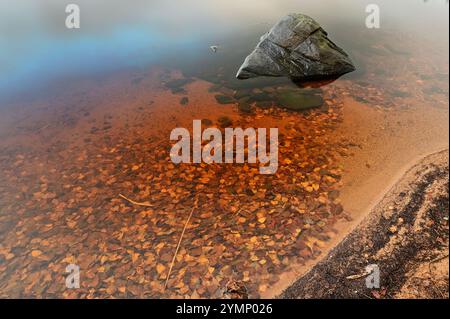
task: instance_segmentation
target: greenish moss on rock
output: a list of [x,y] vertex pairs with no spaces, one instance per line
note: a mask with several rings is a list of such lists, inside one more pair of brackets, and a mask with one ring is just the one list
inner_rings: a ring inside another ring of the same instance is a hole
[[215,97],[216,101],[220,104],[231,104],[235,103],[235,101],[232,97],[224,95],[216,95]]
[[298,111],[302,111],[314,108],[317,108],[322,106],[324,102],[323,97],[316,92],[318,91],[314,90],[305,89],[303,90],[293,90],[283,91],[279,93],[278,98],[278,102],[281,106],[291,110]]
[[251,101],[258,102],[266,101],[270,101],[274,98],[271,95],[263,92],[259,93],[258,93],[250,95],[250,97]]
[[248,114],[253,114],[253,110],[250,104],[246,102],[239,102],[238,105],[238,109],[241,113]]
[[239,100],[240,99],[246,97],[248,97],[250,93],[250,90],[246,90],[244,89],[242,90],[237,90],[234,94],[234,98]]
[[245,96],[247,97],[243,97],[239,99],[238,98],[238,103],[251,103],[251,100],[249,96]]
[[255,105],[260,108],[265,109],[270,108],[273,104],[273,102],[271,101],[259,101],[261,102],[256,102]]

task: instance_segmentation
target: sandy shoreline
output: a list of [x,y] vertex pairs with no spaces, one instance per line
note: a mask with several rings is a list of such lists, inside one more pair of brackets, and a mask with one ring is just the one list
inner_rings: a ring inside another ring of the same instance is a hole
[[[424,157],[399,177],[394,185],[386,192],[379,201],[348,236],[329,252],[327,256],[283,292],[280,298],[444,298],[448,298],[448,150],[443,150]],[[375,263],[379,265],[381,274],[381,288],[373,290],[365,287],[365,276],[352,280],[347,278],[364,272],[365,266]],[[434,268],[424,272],[424,267],[432,264]],[[431,284],[434,289],[427,289]]]
[[[399,112],[395,110],[381,112],[377,109],[358,102],[350,98],[346,98],[343,110],[343,122],[336,134],[355,146],[349,151],[352,155],[343,157],[339,160],[344,170],[340,198],[347,218],[338,220],[334,226],[334,232],[330,234],[330,238],[321,249],[321,254],[314,259],[308,260],[304,264],[292,266],[290,271],[283,274],[279,280],[264,297],[271,298],[278,296],[288,287],[308,272],[327,256],[329,252],[341,243],[375,208],[392,188],[400,182],[407,172],[420,163],[426,158],[442,151],[448,149],[448,133],[439,119],[449,117],[447,112],[438,112],[422,115],[426,106],[416,103],[406,112]],[[400,125],[412,121],[421,128],[412,132],[408,126]],[[427,123],[436,123],[431,129]],[[418,145],[414,148],[407,147],[414,144]],[[442,138],[438,132],[444,132]]]

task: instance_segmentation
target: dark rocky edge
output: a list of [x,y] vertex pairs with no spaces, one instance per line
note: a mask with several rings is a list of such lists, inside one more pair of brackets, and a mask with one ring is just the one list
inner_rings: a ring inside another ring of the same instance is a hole
[[[449,212],[448,193],[449,170],[448,165],[448,151],[443,151],[429,156],[407,172],[400,182],[392,188],[364,221],[320,262],[283,292],[278,298],[401,298],[408,295],[407,284],[421,266],[430,267],[434,262],[445,260],[448,268],[448,238],[449,234],[448,217]],[[416,281],[414,290],[419,292],[418,298],[448,298],[448,272],[439,280],[435,277]],[[366,287],[365,266],[376,263],[380,270],[380,289],[370,289]]]

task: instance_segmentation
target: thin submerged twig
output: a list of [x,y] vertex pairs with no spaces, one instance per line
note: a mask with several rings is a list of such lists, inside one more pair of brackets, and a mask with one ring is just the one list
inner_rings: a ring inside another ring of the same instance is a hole
[[188,218],[185,223],[184,227],[180,236],[175,252],[171,262],[164,286],[164,291],[167,287],[168,283],[171,273],[173,267],[179,250],[185,231],[193,214],[195,208],[196,208],[198,201],[198,199],[196,199],[188,217]]
[[125,200],[131,203],[132,204],[139,206],[152,207],[154,206],[152,205],[147,202],[137,202],[128,198],[122,194],[119,194],[119,198],[120,197]]

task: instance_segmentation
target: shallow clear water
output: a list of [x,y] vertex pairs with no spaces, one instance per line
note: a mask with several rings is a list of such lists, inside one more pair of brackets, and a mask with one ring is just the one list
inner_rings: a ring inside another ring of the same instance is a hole
[[[154,297],[223,297],[230,283],[244,284],[250,297],[272,297],[330,250],[363,215],[394,178],[417,158],[448,147],[448,5],[446,1],[380,1],[381,29],[365,28],[365,6],[373,1],[236,1],[232,0],[152,1],[77,1],[81,8],[81,30],[66,30],[64,7],[60,1],[24,1],[12,3],[0,0],[0,297]],[[236,70],[261,37],[279,18],[292,11],[309,14],[322,24],[332,40],[349,53],[358,70],[331,82],[296,84],[285,78],[263,78],[241,81],[235,79]],[[254,165],[173,165],[168,156],[170,130],[176,127],[191,128],[193,119],[202,119],[205,126],[220,126],[224,119],[240,127],[277,127],[280,131],[279,169],[275,175],[261,176]],[[313,86],[324,101],[321,107],[303,112],[292,112],[279,107],[282,92],[305,92],[297,86]],[[84,271],[81,289],[67,290],[62,276],[68,263],[76,263]],[[170,277],[167,272],[189,212],[193,213]],[[243,112],[238,95],[252,101]],[[215,54],[210,50],[210,45],[220,46]],[[225,105],[217,97],[232,99]],[[185,85],[174,85],[180,78]]]

